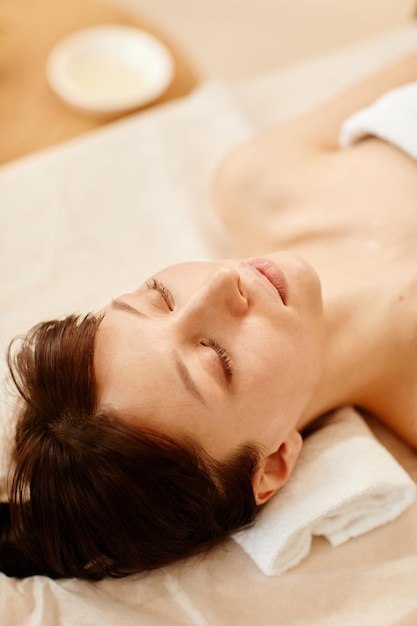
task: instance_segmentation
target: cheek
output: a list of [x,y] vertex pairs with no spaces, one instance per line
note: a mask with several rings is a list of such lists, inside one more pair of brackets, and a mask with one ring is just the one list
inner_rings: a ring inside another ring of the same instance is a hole
[[297,332],[284,334],[271,340],[264,347],[264,352],[259,351],[253,361],[253,367],[250,385],[257,397],[257,401],[263,403],[269,398],[269,404],[274,402],[289,409],[293,405],[294,401],[299,399],[302,404],[309,400],[318,382],[322,369],[322,342],[320,333],[310,333],[301,328]]

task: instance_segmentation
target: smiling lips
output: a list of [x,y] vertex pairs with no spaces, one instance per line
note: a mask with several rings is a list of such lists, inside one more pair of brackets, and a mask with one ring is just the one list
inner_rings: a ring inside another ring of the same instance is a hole
[[278,266],[277,266],[270,260],[264,257],[259,257],[248,261],[248,264],[255,268],[260,273],[275,287],[284,305],[286,305],[287,293],[287,285],[285,277],[283,273]]

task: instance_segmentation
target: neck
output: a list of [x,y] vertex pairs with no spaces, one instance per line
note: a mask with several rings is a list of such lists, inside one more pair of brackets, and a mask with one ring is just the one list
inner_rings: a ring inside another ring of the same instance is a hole
[[[393,411],[408,368],[411,364],[414,353],[410,349],[410,333],[407,327],[407,308],[404,302],[403,291],[394,280],[391,284],[374,278],[384,275],[381,269],[375,274],[375,267],[365,266],[341,272],[333,263],[331,268],[324,267],[320,274],[322,278],[325,329],[324,350],[324,369],[315,394],[299,425],[303,427],[316,418],[333,409],[348,404],[358,406],[384,419],[384,413]],[[344,281],[337,280],[338,275],[346,277]]]
[[314,395],[303,417],[304,425],[327,412],[338,407],[349,404],[353,405],[362,404],[371,382],[377,376],[375,368],[378,361],[374,358],[377,354],[370,349],[370,345],[375,343],[369,336],[364,327],[363,320],[360,320],[359,311],[344,301],[332,302],[326,301],[324,305],[325,322],[324,343],[323,371]]

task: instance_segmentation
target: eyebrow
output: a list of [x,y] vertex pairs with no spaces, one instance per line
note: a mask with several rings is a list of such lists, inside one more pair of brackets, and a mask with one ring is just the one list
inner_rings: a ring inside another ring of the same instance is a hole
[[145,314],[129,304],[119,299],[113,299],[111,302],[111,308],[117,310],[123,311],[137,317],[144,318],[148,317]]
[[181,379],[184,385],[190,393],[196,397],[202,404],[207,405],[206,401],[199,390],[191,376],[190,372],[188,368],[180,357],[177,351],[174,349],[172,353],[173,358],[176,368]]

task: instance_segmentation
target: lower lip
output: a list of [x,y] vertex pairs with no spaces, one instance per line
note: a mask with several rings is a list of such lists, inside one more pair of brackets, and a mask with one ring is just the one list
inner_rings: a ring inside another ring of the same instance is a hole
[[286,305],[287,297],[287,283],[283,272],[270,260],[264,257],[252,259],[247,263],[255,268],[260,273],[275,287],[284,305]]

